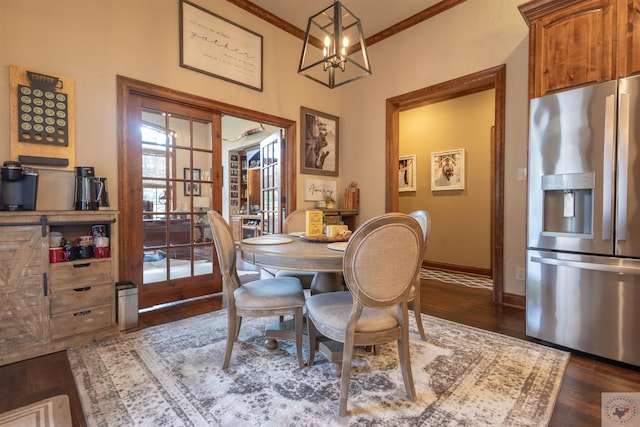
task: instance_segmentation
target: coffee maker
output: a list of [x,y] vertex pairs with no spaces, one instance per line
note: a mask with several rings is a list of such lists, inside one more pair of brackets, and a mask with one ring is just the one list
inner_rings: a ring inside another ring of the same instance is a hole
[[7,211],[36,210],[36,203],[38,174],[37,170],[21,166],[20,162],[10,161],[5,161],[0,169],[0,210]]
[[75,200],[74,202],[75,210],[98,210],[99,206],[98,203],[102,196],[102,193],[104,189],[104,184],[99,178],[95,177],[95,172],[93,167],[83,166],[75,167]]

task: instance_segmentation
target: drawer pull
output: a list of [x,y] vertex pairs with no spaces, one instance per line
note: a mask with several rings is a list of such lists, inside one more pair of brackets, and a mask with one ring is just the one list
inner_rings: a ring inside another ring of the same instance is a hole
[[91,288],[91,286],[89,286],[85,287],[78,288],[72,289],[76,292],[80,292],[89,291]]
[[91,310],[87,310],[85,311],[77,312],[73,314],[75,317],[79,317],[91,314]]
[[79,268],[88,267],[92,264],[90,263],[84,263],[80,264],[75,264],[74,263],[73,268]]

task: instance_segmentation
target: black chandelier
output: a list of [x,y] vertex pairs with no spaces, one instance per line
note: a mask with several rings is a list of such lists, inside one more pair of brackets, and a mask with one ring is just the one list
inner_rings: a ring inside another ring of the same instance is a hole
[[372,74],[368,58],[361,24],[359,19],[347,9],[337,0],[332,5],[309,18],[298,72],[315,81],[331,89]]

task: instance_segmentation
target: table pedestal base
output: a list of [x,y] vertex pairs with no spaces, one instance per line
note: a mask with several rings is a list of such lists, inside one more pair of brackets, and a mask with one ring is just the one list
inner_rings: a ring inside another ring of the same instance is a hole
[[[265,348],[272,350],[277,349],[277,339],[287,340],[295,342],[295,324],[294,319],[288,319],[282,322],[276,322],[265,325]],[[323,336],[318,333],[316,339],[317,351],[321,352],[329,362],[337,364],[335,373],[339,375],[341,371],[340,367],[342,362],[343,344]],[[307,333],[306,322],[306,318],[304,319],[305,325],[302,340],[303,345],[309,345],[309,341]]]

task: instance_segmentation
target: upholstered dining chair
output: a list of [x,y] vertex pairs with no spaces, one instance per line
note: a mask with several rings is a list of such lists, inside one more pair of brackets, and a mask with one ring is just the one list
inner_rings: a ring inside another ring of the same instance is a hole
[[298,363],[300,367],[304,367],[304,361],[302,356],[303,310],[305,302],[305,296],[299,280],[293,277],[270,278],[253,281],[245,284],[241,284],[236,268],[236,249],[231,229],[228,224],[220,214],[215,211],[208,211],[207,215],[215,246],[222,276],[224,296],[226,300],[228,312],[228,325],[226,349],[223,365],[223,370],[228,368],[234,342],[238,337],[243,317],[248,316],[260,317],[293,315],[295,320],[295,340]]
[[[420,298],[421,283],[420,280],[420,268],[412,286],[409,302],[413,301],[413,310],[419,332],[422,340],[425,341],[427,340],[423,324],[421,319]],[[429,214],[423,210],[419,210],[409,213],[410,216],[417,220],[421,227],[422,231],[423,244],[421,250],[420,265],[423,262],[427,248],[431,227],[431,220]]]
[[421,227],[415,219],[406,214],[388,213],[368,220],[353,233],[345,249],[343,273],[348,291],[317,294],[306,299],[310,355],[308,364],[313,366],[316,346],[316,331],[330,339],[343,343],[339,412],[340,416],[346,416],[351,367],[354,346],[373,346],[397,341],[398,354],[407,397],[413,401],[416,397],[410,362],[408,322],[408,301],[412,285],[420,267],[423,240]]

